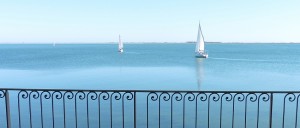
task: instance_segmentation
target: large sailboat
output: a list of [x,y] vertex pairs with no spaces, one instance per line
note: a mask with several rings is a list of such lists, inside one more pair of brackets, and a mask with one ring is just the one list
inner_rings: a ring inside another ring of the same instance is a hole
[[204,48],[205,48],[204,42],[205,43],[201,28],[200,23],[199,21],[199,25],[197,38],[196,47],[195,49],[196,57],[201,58],[208,58],[208,54],[206,53]]
[[119,34],[119,42],[118,46],[118,50],[121,54],[123,51],[123,42],[121,40],[121,36]]

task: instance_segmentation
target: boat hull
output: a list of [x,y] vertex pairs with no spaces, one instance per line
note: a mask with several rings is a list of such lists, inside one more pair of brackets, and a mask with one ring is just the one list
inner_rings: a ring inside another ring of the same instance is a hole
[[200,58],[208,58],[208,54],[206,53],[196,53],[195,57]]

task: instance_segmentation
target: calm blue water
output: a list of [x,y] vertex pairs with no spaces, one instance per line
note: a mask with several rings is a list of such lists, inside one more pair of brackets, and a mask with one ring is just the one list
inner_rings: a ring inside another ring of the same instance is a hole
[[166,90],[300,90],[300,44],[207,44],[206,47],[209,54],[209,59],[198,59],[194,57],[194,44],[125,44],[125,52],[122,54],[117,53],[117,44],[59,44],[54,47],[48,44],[40,45],[35,44],[27,45],[29,44],[8,45],[0,44],[0,87],[33,88],[55,88],[78,89],[143,89]]

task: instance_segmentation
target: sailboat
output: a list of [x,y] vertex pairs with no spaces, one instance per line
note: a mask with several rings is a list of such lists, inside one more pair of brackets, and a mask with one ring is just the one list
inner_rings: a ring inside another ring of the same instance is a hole
[[119,42],[118,46],[118,50],[121,54],[123,51],[123,42],[121,40],[121,36],[119,34]]
[[205,52],[204,45],[205,47],[204,43],[205,43],[201,28],[200,23],[199,21],[199,23],[198,34],[197,39],[195,51],[197,59],[198,58],[208,58],[208,54]]

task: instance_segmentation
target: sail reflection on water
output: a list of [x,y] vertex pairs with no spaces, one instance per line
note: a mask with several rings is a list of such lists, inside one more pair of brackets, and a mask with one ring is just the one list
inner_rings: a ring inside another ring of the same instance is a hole
[[198,88],[198,90],[201,90],[201,85],[203,81],[204,69],[203,65],[204,67],[204,62],[205,58],[195,58],[196,66],[195,65],[196,69],[196,76]]

